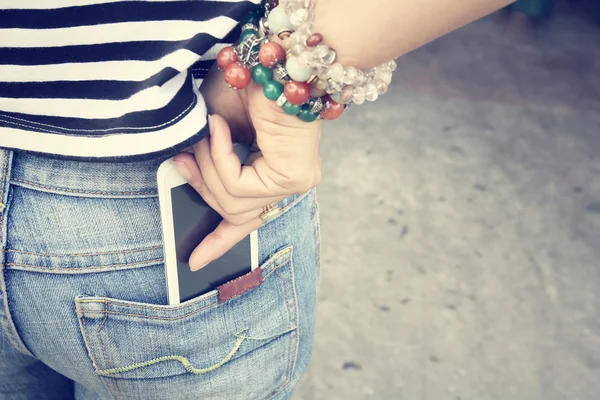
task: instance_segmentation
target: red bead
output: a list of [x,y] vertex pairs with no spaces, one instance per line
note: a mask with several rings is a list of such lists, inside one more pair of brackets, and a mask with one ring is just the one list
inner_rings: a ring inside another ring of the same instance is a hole
[[251,72],[246,68],[239,63],[235,63],[228,66],[225,71],[225,80],[227,84],[233,88],[238,89],[244,89],[249,83],[251,79]]
[[274,42],[270,42],[265,44],[260,48],[259,55],[259,60],[262,65],[269,68],[273,67],[276,64],[285,60],[286,56],[285,51],[282,46]]
[[315,33],[308,37],[308,38],[306,41],[307,46],[309,47],[313,47],[319,44],[323,41],[323,37],[322,35],[318,33]]
[[217,56],[217,62],[219,69],[224,70],[230,65],[238,61],[238,56],[232,46],[227,46],[220,50]]
[[344,104],[340,104],[331,99],[332,98],[328,95],[322,98],[324,105],[324,110],[321,114],[322,118],[326,120],[335,120],[341,116],[345,108]]
[[288,101],[292,104],[297,105],[301,105],[305,103],[308,99],[310,95],[311,89],[310,85],[306,82],[288,81],[285,85],[284,89],[284,93]]

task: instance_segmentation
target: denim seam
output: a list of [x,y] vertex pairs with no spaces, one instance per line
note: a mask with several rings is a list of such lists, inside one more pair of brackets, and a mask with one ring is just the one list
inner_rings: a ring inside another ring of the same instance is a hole
[[[289,307],[288,302],[290,298],[288,294],[287,281],[277,270],[276,272],[278,276],[282,281],[284,287],[285,297],[284,295],[285,301],[285,305],[287,310],[288,322],[288,326],[292,326],[291,311]],[[286,380],[285,384],[290,381],[292,376],[291,367],[291,348],[294,341],[290,340],[288,346],[287,359],[288,357]]]
[[[80,313],[80,317],[79,319],[82,325],[82,329],[81,329],[85,345],[86,345],[88,354],[92,361],[93,367],[96,372],[100,367],[96,359],[89,340],[88,334],[88,330],[86,325],[85,316]],[[110,387],[110,382],[109,382],[101,376],[100,379],[105,387],[110,397],[114,400],[114,396]]]
[[6,206],[4,201],[3,200],[6,184],[7,178],[6,180],[8,170],[9,158],[8,153],[5,158],[2,175],[2,186],[0,190],[0,213],[4,210]]
[[[105,299],[104,304],[105,304],[104,311],[105,316],[102,322],[99,326],[96,332],[96,336],[99,343],[103,358],[106,365],[113,365],[114,362],[110,356],[110,352],[107,358],[104,342],[101,337],[100,331],[104,326],[108,318],[108,303]],[[114,391],[113,395],[118,398],[117,392],[121,392],[120,391],[116,382],[112,380],[108,380],[107,382]]]
[[11,181],[14,182],[18,182],[15,184],[20,184],[32,186],[41,189],[45,189],[70,193],[86,194],[105,195],[156,195],[157,191],[136,191],[138,192],[130,191],[100,191],[94,190],[72,189],[53,186],[41,184],[34,182],[23,180],[19,178],[12,178]]
[[[276,266],[263,277],[263,281],[267,279],[271,275],[278,269],[283,267],[291,262],[291,257],[292,247],[288,246],[276,253],[264,266],[263,270],[270,268],[274,264]],[[147,309],[156,310],[160,311],[165,309],[164,308],[151,305],[139,304],[131,305],[133,304],[127,304],[127,308],[135,308],[144,310]],[[105,299],[91,300],[87,301],[84,299],[79,302],[82,303],[104,303]],[[169,308],[169,310],[178,310],[189,306],[192,304],[181,304],[181,305]],[[206,300],[211,298],[217,296],[217,292],[210,295],[201,300]],[[118,304],[123,302],[107,300],[108,302]],[[82,311],[91,312],[95,312],[94,311],[82,309]]]
[[[110,357],[110,353],[108,353],[108,357],[104,345],[104,341],[102,340],[100,332],[106,322],[108,318],[108,302],[109,301],[105,300],[105,317],[96,332],[96,336],[99,343],[103,358],[106,365],[115,365],[114,360]],[[120,390],[116,381],[112,380],[108,380],[109,385],[113,388],[114,392],[112,394],[117,398],[119,398],[119,394],[123,395]]]
[[300,315],[298,305],[298,300],[295,284],[295,275],[294,270],[292,267],[290,271],[291,275],[291,286],[293,294],[293,298],[295,299],[294,303],[295,313],[295,319],[294,324],[297,328],[294,334],[296,338],[296,343],[294,355],[292,361],[290,380],[293,380],[293,374],[294,376],[296,366],[299,349]]
[[98,252],[92,253],[61,254],[43,253],[33,252],[21,250],[11,249],[7,249],[3,252],[12,253],[16,253],[32,255],[36,256],[53,257],[78,257],[91,256],[104,255],[121,254],[139,252],[161,248],[164,246],[162,245],[155,245],[155,246],[133,249],[117,251]]
[[68,273],[72,271],[92,270],[96,270],[104,268],[122,267],[131,266],[147,263],[154,263],[151,265],[155,265],[159,263],[165,261],[163,257],[153,259],[140,261],[124,263],[118,263],[106,265],[101,265],[85,267],[77,267],[71,268],[67,267],[63,268],[43,267],[38,266],[29,264],[21,263],[6,263],[5,266],[10,267],[26,267],[34,270],[43,271],[54,271],[59,270],[63,273]]
[[[0,290],[1,300],[4,310],[3,315],[0,315],[0,329],[5,327],[10,332],[7,336],[8,340],[13,346],[16,349],[22,353],[35,358],[35,356],[27,347],[20,336],[14,323],[8,301],[8,296],[5,279],[6,263],[5,265],[4,254],[2,254],[2,263],[0,266]],[[2,183],[0,195],[0,203],[2,203],[2,213],[0,213],[0,234],[1,248],[4,248],[6,244],[7,234],[8,203],[10,202],[10,188],[7,184],[9,173],[9,167],[12,160],[13,151],[3,151],[5,159],[2,175]],[[3,200],[6,195],[6,201]]]
[[[159,320],[174,321],[182,319],[191,316],[211,307],[219,306],[219,303],[212,303],[208,304],[188,313],[175,317],[150,316],[143,314],[138,314],[115,311],[108,310],[108,301],[103,301],[106,305],[105,314],[119,315],[123,315],[133,317],[138,317],[144,319],[152,319]],[[95,311],[83,308],[81,310],[82,313],[90,312],[94,313]],[[279,271],[277,269],[272,271],[264,277],[265,281],[272,273]],[[287,265],[287,263],[277,266],[278,269],[282,267]],[[285,287],[286,280],[282,278]],[[291,320],[288,325],[292,327]],[[215,297],[215,294],[208,298]],[[171,310],[176,310],[174,309],[168,309]],[[289,315],[289,308],[288,313]]]
[[262,226],[265,226],[272,222],[277,221],[283,214],[287,213],[290,209],[294,207],[307,197],[310,192],[307,192],[299,196],[291,202],[285,206],[283,207],[281,211],[277,217],[271,220],[266,221]]
[[270,397],[269,397],[264,400],[270,400],[274,398],[280,394],[283,391],[288,388],[291,383],[291,380],[287,379],[286,380],[282,385],[281,385],[277,391],[273,393]]

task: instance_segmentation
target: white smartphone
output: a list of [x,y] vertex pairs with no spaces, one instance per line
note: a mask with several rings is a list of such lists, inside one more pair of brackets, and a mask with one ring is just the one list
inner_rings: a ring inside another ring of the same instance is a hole
[[169,305],[176,305],[215,289],[221,285],[248,273],[258,267],[258,233],[254,231],[220,258],[197,271],[190,271],[189,258],[192,252],[201,241],[218,226],[222,219],[186,181],[178,172],[171,158],[170,159],[162,163],[157,172],[157,178],[160,208],[162,222],[166,280]]

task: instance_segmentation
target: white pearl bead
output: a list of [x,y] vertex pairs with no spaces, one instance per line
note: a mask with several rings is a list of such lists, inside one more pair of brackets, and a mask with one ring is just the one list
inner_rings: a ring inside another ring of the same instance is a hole
[[287,72],[291,79],[300,82],[305,82],[312,76],[313,72],[311,68],[307,67],[303,67],[296,56],[291,56],[287,59],[286,66]]
[[294,27],[285,11],[282,7],[275,7],[269,14],[268,18],[268,22],[269,28],[272,32],[277,33],[283,30],[293,30]]

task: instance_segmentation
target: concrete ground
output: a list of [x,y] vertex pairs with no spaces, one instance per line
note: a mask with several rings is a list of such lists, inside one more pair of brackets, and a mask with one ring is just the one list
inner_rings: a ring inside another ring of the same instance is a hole
[[315,350],[312,364],[294,399],[523,400],[600,399],[600,30],[580,3],[563,7],[553,20],[533,31],[495,15],[466,27],[400,59],[392,90],[378,102],[351,109],[343,119],[327,125],[322,142],[324,177],[319,194],[322,216],[322,270]]

